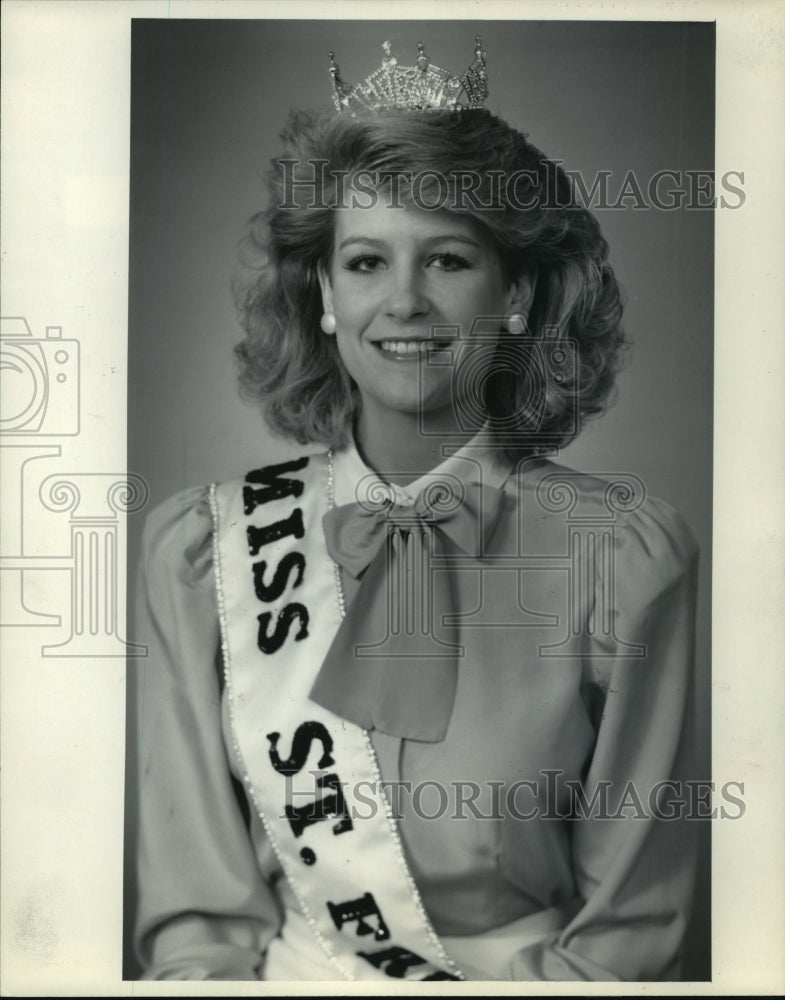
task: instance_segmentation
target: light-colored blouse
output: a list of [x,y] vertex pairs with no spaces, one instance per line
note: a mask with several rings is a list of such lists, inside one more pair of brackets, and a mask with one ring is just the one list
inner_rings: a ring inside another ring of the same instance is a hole
[[[538,458],[513,469],[490,452],[474,452],[489,481],[504,491],[502,512],[483,557],[453,574],[455,601],[461,612],[460,641],[465,647],[447,735],[435,743],[372,733],[384,780],[390,783],[405,855],[434,929],[452,938],[481,933],[552,907],[565,907],[571,915],[564,926],[513,955],[511,980],[653,980],[678,978],[679,954],[692,898],[695,857],[691,822],[676,817],[691,754],[694,614],[697,549],[688,528],[668,503],[643,495],[643,484],[631,476],[619,487]],[[285,911],[298,907],[254,810],[242,795],[221,682],[221,656],[212,559],[212,526],[206,487],[178,493],[151,513],[140,576],[138,636],[150,647],[140,678],[138,728],[140,766],[137,949],[149,979],[263,979],[266,948],[281,929]],[[349,502],[359,479],[371,473],[352,446],[335,456],[336,502]]]

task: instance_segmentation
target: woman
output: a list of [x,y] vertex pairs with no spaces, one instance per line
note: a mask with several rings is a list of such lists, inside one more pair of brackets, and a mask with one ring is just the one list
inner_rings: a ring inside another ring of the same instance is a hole
[[475,61],[460,79],[431,66],[421,45],[416,66],[400,67],[386,46],[382,68],[353,90],[331,65],[337,116],[293,115],[270,179],[269,208],[251,221],[236,292],[245,338],[238,350],[246,390],[263,398],[268,425],[293,440],[289,461],[265,462],[241,479],[179,494],[151,516],[151,561],[143,578],[151,650],[142,699],[138,948],[150,979],[634,980],[676,978],[692,887],[693,857],[688,824],[679,821],[678,795],[689,743],[695,544],[680,517],[632,475],[608,481],[575,473],[545,457],[576,437],[583,418],[601,411],[613,386],[623,342],[619,291],[596,220],[573,203],[567,177],[516,131],[484,110],[486,62],[478,40]]

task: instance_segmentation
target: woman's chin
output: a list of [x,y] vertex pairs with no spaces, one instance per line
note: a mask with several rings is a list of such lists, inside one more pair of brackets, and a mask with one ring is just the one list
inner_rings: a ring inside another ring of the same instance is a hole
[[446,413],[453,414],[453,401],[450,392],[429,394],[418,391],[402,391],[400,392],[387,392],[365,406],[366,411],[371,418],[379,421],[394,420],[397,415],[413,418],[420,418],[425,426],[435,420],[442,422]]

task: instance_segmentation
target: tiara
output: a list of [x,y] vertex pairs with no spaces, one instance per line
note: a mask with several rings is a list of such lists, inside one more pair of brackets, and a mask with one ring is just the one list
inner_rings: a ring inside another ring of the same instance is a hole
[[480,36],[475,35],[474,60],[463,75],[456,76],[432,64],[426,53],[422,42],[417,43],[418,53],[415,66],[401,66],[391,50],[390,41],[382,43],[383,54],[382,64],[361,83],[351,86],[342,79],[333,52],[329,53],[333,100],[337,111],[355,115],[358,110],[376,112],[389,109],[448,110],[482,109],[488,94],[486,63],[486,54],[482,47]]

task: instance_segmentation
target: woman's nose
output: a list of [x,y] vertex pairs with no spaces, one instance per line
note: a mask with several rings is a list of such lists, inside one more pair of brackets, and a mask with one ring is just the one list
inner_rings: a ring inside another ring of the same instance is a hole
[[400,267],[394,271],[391,277],[391,285],[385,305],[385,310],[388,315],[404,322],[427,314],[430,309],[430,304],[423,286],[423,279],[416,268]]

